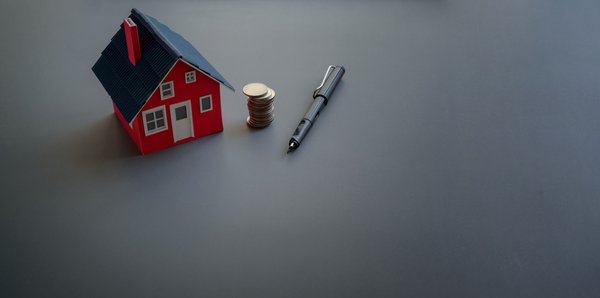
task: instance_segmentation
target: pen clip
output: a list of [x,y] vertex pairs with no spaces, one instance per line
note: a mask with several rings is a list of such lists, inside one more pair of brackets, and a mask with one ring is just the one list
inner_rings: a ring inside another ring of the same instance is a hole
[[320,91],[324,84],[326,80],[330,74],[335,68],[337,66],[333,65],[329,65],[322,81],[318,87],[314,90],[313,94],[313,98],[315,98],[318,92]]

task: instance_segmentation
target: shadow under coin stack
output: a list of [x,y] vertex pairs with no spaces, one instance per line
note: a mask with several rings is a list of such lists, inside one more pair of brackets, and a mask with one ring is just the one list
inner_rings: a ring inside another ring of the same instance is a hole
[[273,104],[275,96],[275,91],[264,84],[260,83],[251,83],[243,86],[243,93],[248,96],[247,103],[249,114],[246,121],[248,126],[255,128],[263,128],[271,124],[274,119],[274,108]]

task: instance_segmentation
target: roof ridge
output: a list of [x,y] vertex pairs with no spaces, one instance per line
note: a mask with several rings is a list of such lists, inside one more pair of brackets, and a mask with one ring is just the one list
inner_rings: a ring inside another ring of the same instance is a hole
[[219,73],[217,69],[213,67],[207,59],[188,41],[182,36],[175,32],[169,27],[151,16],[143,14],[140,10],[134,7],[131,11],[131,15],[140,21],[145,28],[154,38],[159,45],[163,47],[168,54],[173,58],[185,60],[199,69],[212,78],[221,83],[233,91],[235,91],[234,87]]
[[[162,34],[160,29],[156,27],[150,19],[150,17],[146,15],[136,8],[133,8],[131,11],[132,14],[137,17],[143,22],[145,26],[152,34],[156,36],[158,40],[166,46],[166,47],[175,57],[180,58],[184,55],[170,42],[168,38],[167,38]],[[155,21],[159,22],[158,20]]]

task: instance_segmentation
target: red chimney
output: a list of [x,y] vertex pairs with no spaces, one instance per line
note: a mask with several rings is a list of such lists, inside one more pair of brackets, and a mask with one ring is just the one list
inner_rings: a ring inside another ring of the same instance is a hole
[[141,57],[141,53],[137,26],[131,18],[125,18],[123,25],[125,33],[127,45],[128,52],[128,56],[130,61],[135,66]]

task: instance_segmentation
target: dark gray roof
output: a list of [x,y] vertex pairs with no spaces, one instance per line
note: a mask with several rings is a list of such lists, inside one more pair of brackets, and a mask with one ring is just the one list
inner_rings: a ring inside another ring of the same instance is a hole
[[132,9],[130,17],[138,26],[138,33],[142,55],[138,63],[134,66],[129,61],[123,24],[113,37],[92,69],[127,121],[130,122],[141,109],[160,82],[179,58],[193,65],[232,90],[234,90],[233,86],[186,40],[166,26],[155,19],[142,13],[136,9]]

